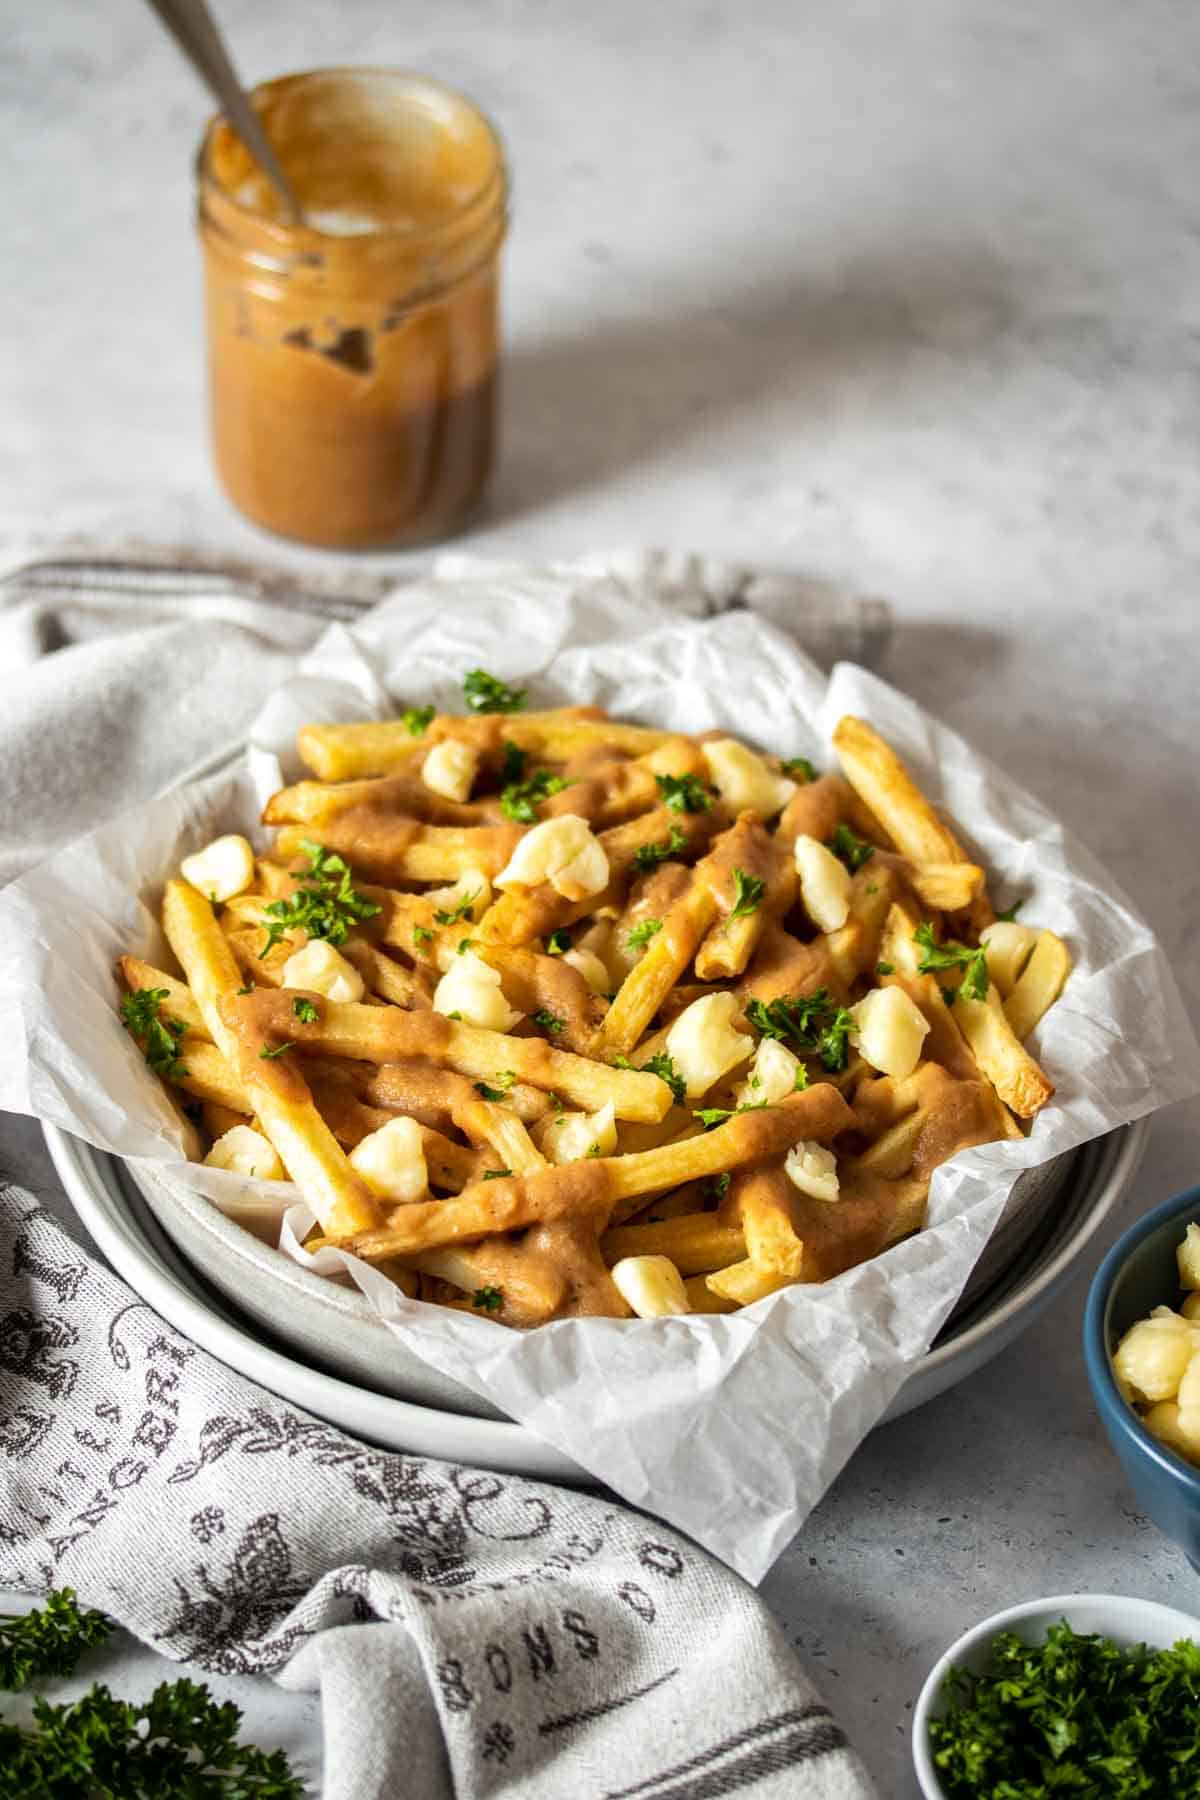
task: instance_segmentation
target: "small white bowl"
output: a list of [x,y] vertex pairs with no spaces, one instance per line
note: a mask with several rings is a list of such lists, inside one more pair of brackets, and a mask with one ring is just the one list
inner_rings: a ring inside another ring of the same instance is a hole
[[1200,1638],[1200,1618],[1157,1602],[1115,1595],[1067,1594],[1024,1602],[987,1618],[956,1640],[934,1666],[918,1697],[913,1720],[913,1759],[924,1800],[948,1800],[933,1762],[928,1733],[929,1721],[944,1716],[951,1706],[941,1687],[951,1665],[978,1674],[987,1666],[991,1642],[1000,1631],[1011,1631],[1028,1644],[1043,1643],[1048,1626],[1064,1619],[1079,1634],[1104,1634],[1122,1648],[1144,1643],[1151,1649],[1168,1648],[1182,1638]]

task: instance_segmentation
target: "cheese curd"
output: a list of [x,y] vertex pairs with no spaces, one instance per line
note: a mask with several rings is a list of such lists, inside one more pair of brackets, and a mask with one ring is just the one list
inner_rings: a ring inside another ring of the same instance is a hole
[[701,748],[710,776],[725,806],[732,812],[752,811],[762,818],[769,818],[781,811],[796,790],[795,782],[771,770],[762,758],[736,739],[726,738],[703,744]]
[[598,955],[591,950],[583,947],[578,947],[563,953],[563,961],[582,975],[590,990],[595,994],[606,995],[610,990],[610,980],[608,971]]
[[985,950],[988,974],[1004,999],[1010,994],[1036,945],[1039,933],[1034,929],[1011,921],[997,921],[980,932],[980,941]]
[[183,860],[180,869],[183,879],[213,902],[222,903],[245,891],[253,884],[255,873],[254,853],[247,839],[239,834],[228,834],[209,843],[205,848]]
[[458,1014],[465,1023],[499,1032],[508,1032],[523,1015],[509,1005],[503,994],[500,974],[469,950],[455,957],[437,985],[433,1000],[433,1009],[444,1015]]
[[323,939],[312,939],[288,958],[282,970],[282,984],[285,989],[300,989],[318,993],[335,1002],[356,1002],[362,1000],[365,990],[365,983],[358,969],[332,945]]
[[239,1125],[231,1128],[215,1141],[203,1160],[207,1166],[228,1170],[239,1175],[272,1180],[286,1180],[286,1171],[274,1147],[262,1133],[248,1125]]
[[1181,1284],[1185,1288],[1194,1291],[1200,1289],[1200,1225],[1193,1222],[1188,1225],[1183,1241],[1179,1245],[1176,1255]]
[[661,1255],[640,1255],[620,1259],[610,1271],[614,1284],[638,1318],[653,1318],[689,1313],[691,1309],[680,1271],[670,1259]]
[[785,1173],[799,1192],[821,1201],[834,1201],[838,1199],[840,1186],[835,1156],[832,1150],[814,1141],[801,1141],[787,1153],[784,1164]]
[[435,911],[458,913],[460,908],[468,908],[460,915],[463,923],[477,922],[491,904],[492,898],[491,884],[486,874],[476,869],[468,869],[459,875],[452,885],[426,891],[421,898],[433,905]]
[[1168,1308],[1159,1307],[1147,1318],[1137,1322],[1126,1332],[1113,1356],[1113,1369],[1118,1381],[1138,1399],[1151,1402],[1174,1399],[1200,1341],[1195,1327]]
[[799,879],[801,900],[808,915],[823,933],[837,930],[846,923],[850,908],[851,876],[845,865],[822,843],[807,834],[800,834],[795,841],[794,854],[795,866]]
[[724,1076],[754,1053],[754,1041],[750,1036],[732,1028],[739,1011],[738,999],[732,992],[722,991],[697,999],[675,1020],[666,1037],[665,1047],[686,1086],[687,1096],[691,1100],[702,1095]]
[[519,841],[505,869],[495,879],[495,886],[503,890],[516,885],[535,886],[547,881],[564,898],[576,902],[603,891],[609,883],[609,863],[604,849],[584,819],[575,814],[562,814],[535,825]]
[[764,1103],[773,1104],[796,1090],[796,1076],[801,1065],[799,1058],[777,1039],[763,1038],[759,1043],[748,1079],[735,1092],[735,1103],[739,1106],[754,1106]]
[[375,1194],[403,1204],[427,1197],[428,1179],[421,1127],[415,1120],[402,1116],[394,1119],[362,1139],[350,1152],[348,1160]]
[[608,1103],[594,1113],[570,1112],[542,1121],[533,1134],[540,1149],[550,1162],[560,1164],[581,1160],[593,1155],[608,1156],[617,1150],[617,1136],[614,1105]]
[[474,746],[454,739],[446,739],[432,746],[424,760],[421,771],[421,778],[425,786],[438,795],[455,802],[465,803],[469,798],[479,764],[479,754]]
[[873,990],[848,1011],[855,1023],[849,1040],[865,1061],[884,1074],[901,1081],[912,1074],[920,1058],[923,1042],[931,1027],[919,1008],[901,987],[890,986]]

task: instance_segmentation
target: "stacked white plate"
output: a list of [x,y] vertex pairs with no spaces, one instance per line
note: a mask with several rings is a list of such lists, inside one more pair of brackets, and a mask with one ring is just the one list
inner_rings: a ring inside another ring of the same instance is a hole
[[[247,1376],[310,1412],[380,1446],[557,1480],[589,1482],[585,1472],[544,1440],[430,1371],[406,1366],[396,1342],[357,1295],[299,1270],[202,1201],[139,1171],[137,1182],[119,1161],[52,1127],[45,1127],[48,1149],[76,1212],[104,1255],[135,1291],[186,1336]],[[1134,1178],[1149,1128],[1139,1120],[1058,1161],[1052,1202],[1043,1208],[1039,1226],[999,1268],[993,1254],[987,1286],[974,1283],[941,1336],[905,1384],[885,1418],[894,1419],[966,1378],[1015,1339],[1055,1297]]]

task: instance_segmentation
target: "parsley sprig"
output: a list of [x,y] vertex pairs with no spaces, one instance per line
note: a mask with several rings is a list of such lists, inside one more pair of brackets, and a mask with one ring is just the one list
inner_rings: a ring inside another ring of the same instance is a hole
[[407,708],[402,715],[402,722],[411,736],[423,736],[435,715],[435,707],[431,704]]
[[[950,969],[962,969],[964,973],[956,994],[966,999],[983,1000],[988,995],[989,981],[985,947],[971,948],[952,939],[938,945],[931,924],[927,922],[917,927],[913,940],[922,953],[917,966],[920,973]],[[942,991],[953,994],[953,989]]]
[[949,1800],[1050,1800],[1061,1794],[1089,1796],[1094,1800],[1198,1800],[1200,1772],[1196,1749],[1200,1731],[1200,1644],[1184,1639],[1170,1649],[1123,1648],[1101,1635],[1077,1634],[1065,1621],[1049,1626],[1044,1644],[1029,1645],[1007,1631],[993,1639],[988,1667],[979,1675],[952,1669],[946,1680],[946,1692],[957,1704],[929,1726],[933,1760]]
[[729,915],[730,920],[749,915],[759,908],[765,892],[765,880],[749,875],[739,867],[734,867],[733,874],[735,903]]
[[525,706],[528,690],[516,690],[486,671],[477,668],[469,671],[463,679],[463,692],[467,706],[476,713],[507,713],[522,710]]
[[667,808],[677,812],[700,813],[710,810],[713,803],[712,790],[694,774],[678,776],[664,774],[655,776],[656,784]]
[[485,1286],[474,1290],[472,1297],[472,1304],[475,1308],[489,1312],[500,1311],[503,1305],[503,1290],[494,1286]]
[[263,958],[274,945],[294,930],[303,930],[309,938],[324,939],[336,946],[344,943],[352,926],[380,914],[381,905],[368,899],[354,888],[350,868],[342,857],[309,840],[303,840],[302,847],[309,863],[308,870],[296,871],[307,876],[291,897],[267,903],[265,910],[272,920],[267,927],[267,940],[259,954]]
[[626,948],[631,951],[642,948],[658,933],[662,930],[663,921],[658,918],[646,918],[637,924],[628,934],[626,940]]
[[464,897],[462,901],[453,907],[435,910],[434,915],[435,922],[441,926],[448,926],[458,922],[465,918],[473,922],[473,909],[481,890],[477,889]]
[[[105,1685],[94,1685],[79,1701],[56,1705],[35,1697],[32,1727],[0,1722],[0,1796],[143,1796],[166,1800],[300,1800],[304,1790],[281,1751],[268,1753],[236,1742],[242,1714],[232,1703],[217,1704],[206,1687],[185,1679],[161,1684],[145,1703],[135,1704],[114,1697]],[[107,1639],[111,1628],[102,1614],[80,1608],[71,1589],[52,1591],[44,1606],[22,1616],[0,1615],[0,1686],[16,1692],[38,1678],[70,1675],[84,1652]]]
[[532,824],[538,821],[538,806],[542,800],[565,789],[569,784],[565,779],[544,768],[523,779],[511,781],[503,788],[500,799],[501,810],[506,817],[517,823]]
[[[654,1055],[644,1064],[640,1066],[640,1071],[655,1074],[668,1085],[676,1102],[682,1103],[686,1095],[686,1082],[677,1070],[671,1055],[663,1050]],[[631,1070],[634,1066],[626,1056],[616,1056],[615,1067]]]
[[781,765],[783,773],[787,776],[803,784],[810,783],[816,779],[817,773],[814,765],[808,758],[800,756],[783,760]]
[[123,1023],[133,1036],[143,1041],[146,1063],[153,1072],[167,1079],[172,1079],[186,1073],[186,1068],[178,1053],[178,1039],[183,1036],[187,1028],[182,1020],[161,1014],[161,1002],[169,998],[169,990],[165,988],[140,989],[123,997],[120,1004],[120,1012]]
[[477,1081],[474,1085],[477,1092],[486,1100],[497,1103],[502,1101],[517,1079],[513,1070],[503,1070],[494,1077],[494,1084]]
[[555,956],[563,955],[572,948],[572,939],[569,931],[565,928],[557,928],[548,935],[545,944],[546,955]]
[[876,847],[857,835],[848,824],[842,822],[837,825],[826,845],[853,874],[874,856]]
[[634,851],[633,862],[639,871],[649,872],[684,849],[687,841],[685,834],[678,826],[671,824],[668,839],[642,845]]
[[818,1056],[828,1071],[836,1073],[845,1069],[848,1057],[848,1036],[854,1025],[849,1011],[832,1000],[826,988],[820,987],[810,995],[795,997],[782,996],[768,1003],[753,999],[744,1010],[746,1018],[762,1036],[791,1041],[797,1049]]
[[541,1029],[554,1035],[565,1029],[566,1020],[547,1008],[540,1008],[529,1015],[530,1021]]

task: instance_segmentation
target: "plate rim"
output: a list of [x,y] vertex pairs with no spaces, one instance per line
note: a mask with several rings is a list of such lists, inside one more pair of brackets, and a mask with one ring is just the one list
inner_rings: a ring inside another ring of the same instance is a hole
[[[172,1323],[226,1365],[273,1391],[372,1440],[403,1435],[406,1449],[452,1461],[472,1460],[493,1468],[546,1479],[594,1485],[595,1478],[526,1425],[433,1408],[366,1388],[272,1348],[217,1312],[185,1287],[128,1219],[117,1225],[93,1192],[92,1184],[107,1185],[100,1159],[121,1161],[44,1120],[41,1127],[51,1159],[75,1212],[119,1275]],[[884,1425],[956,1384],[941,1378],[961,1360],[970,1363],[962,1379],[986,1362],[987,1354],[973,1361],[991,1338],[1009,1332],[1027,1312],[1035,1314],[1072,1270],[1137,1175],[1149,1134],[1150,1120],[1143,1115],[1078,1148],[1094,1161],[1078,1178],[1091,1189],[1090,1202],[1078,1204],[1063,1235],[1052,1238],[1023,1280],[964,1328],[925,1354],[878,1422]],[[918,1398],[918,1391],[933,1381],[933,1391]]]

